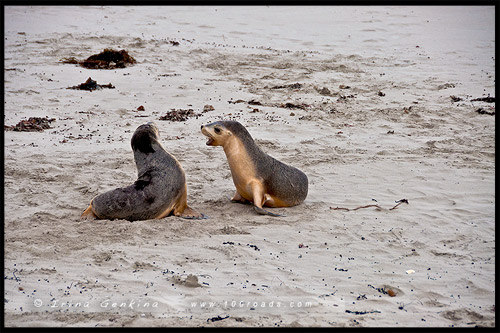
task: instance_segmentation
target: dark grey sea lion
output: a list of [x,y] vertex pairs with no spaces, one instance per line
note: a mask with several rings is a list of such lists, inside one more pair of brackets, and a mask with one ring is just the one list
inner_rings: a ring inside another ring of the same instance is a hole
[[89,206],[81,216],[102,219],[124,219],[132,221],[137,220],[160,219],[171,214],[185,218],[194,219],[206,218],[203,214],[197,212],[187,205],[187,188],[184,170],[176,158],[167,152],[159,141],[159,132],[157,126],[152,122],[139,126],[134,133],[131,140],[131,144],[138,173],[138,178],[135,183],[129,186],[108,191],[93,198]]

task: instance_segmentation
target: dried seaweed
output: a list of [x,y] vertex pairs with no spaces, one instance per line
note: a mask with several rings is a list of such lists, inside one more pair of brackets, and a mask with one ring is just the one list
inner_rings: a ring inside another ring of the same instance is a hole
[[293,109],[300,109],[304,110],[309,107],[310,107],[310,105],[304,104],[297,104],[286,102],[288,103],[280,104],[280,107],[284,108]]
[[[373,207],[377,208],[377,210],[382,210],[382,207],[376,204],[369,204],[371,205],[360,206],[352,209],[341,207],[334,207],[336,208],[330,207],[330,209],[335,210],[355,211],[359,209],[361,209]],[[408,200],[406,199],[403,199],[396,201],[397,204],[391,208],[389,208],[389,210],[393,210],[395,209],[403,203],[409,204]]]
[[161,116],[158,120],[177,121],[185,121],[191,117],[197,117],[201,115],[202,114],[196,113],[195,113],[193,109],[172,109],[172,110],[168,112],[165,116]]
[[64,63],[77,64],[83,67],[90,69],[107,69],[124,68],[131,64],[135,64],[136,60],[131,56],[130,56],[126,50],[122,50],[118,51],[108,48],[103,50],[101,53],[93,55],[82,61],[77,60],[75,57],[63,58],[61,61]]
[[294,84],[280,85],[271,87],[270,89],[285,89],[283,88],[292,89],[298,89],[302,88],[302,84],[300,83],[292,83]]
[[68,89],[85,90],[86,90],[90,91],[103,89],[104,88],[114,89],[115,87],[110,83],[107,85],[101,85],[97,84],[97,82],[93,80],[89,77],[86,82],[76,86],[66,88]]
[[480,108],[475,111],[476,112],[480,114],[482,114],[495,115],[495,111],[487,111],[482,108]]
[[495,97],[491,97],[489,96],[487,97],[483,97],[470,100],[473,101],[480,101],[488,103],[495,103]]
[[4,126],[4,130],[22,131],[29,132],[38,131],[42,131],[46,129],[50,129],[50,123],[56,120],[53,118],[44,117],[46,118],[36,117],[31,117],[27,120],[22,120],[14,126]]

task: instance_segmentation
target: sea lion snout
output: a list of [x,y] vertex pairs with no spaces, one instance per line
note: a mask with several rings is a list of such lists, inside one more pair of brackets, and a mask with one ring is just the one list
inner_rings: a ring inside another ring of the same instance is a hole
[[136,132],[143,131],[147,132],[150,131],[156,135],[158,138],[159,136],[159,129],[155,122],[147,122],[147,123],[140,125],[136,130]]
[[155,132],[158,137],[159,135],[159,129],[155,122],[148,122],[147,121],[146,126],[148,126]]
[[206,145],[212,146],[210,145],[215,145],[215,140],[212,134],[209,130],[211,130],[210,124],[206,126],[202,125],[201,126],[201,131],[207,138],[207,140]]
[[208,137],[207,143],[206,144],[210,146],[226,146],[227,143],[231,141],[233,134],[230,129],[226,125],[231,122],[223,121],[218,121],[212,123],[201,126],[201,131],[204,135]]

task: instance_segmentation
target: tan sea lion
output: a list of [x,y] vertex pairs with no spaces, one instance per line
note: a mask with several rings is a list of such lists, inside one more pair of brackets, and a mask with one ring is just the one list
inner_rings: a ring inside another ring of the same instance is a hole
[[274,216],[281,216],[264,210],[262,206],[273,207],[288,207],[298,205],[304,201],[308,192],[308,178],[303,172],[294,167],[284,164],[265,153],[258,147],[249,133],[243,125],[236,121],[218,121],[201,127],[201,131],[208,139],[206,144],[210,146],[222,146],[226,155],[237,192],[231,200],[237,202],[253,202],[255,210],[259,213]]
[[172,214],[183,218],[196,219],[207,218],[202,214],[197,212],[187,205],[187,188],[184,170],[176,158],[167,152],[159,141],[159,132],[157,127],[153,122],[138,126],[132,137],[131,144],[138,173],[138,178],[136,182],[128,187],[118,188],[104,193],[93,198],[89,206],[83,213],[81,217],[92,217],[100,219],[124,219],[132,221],[163,218]]

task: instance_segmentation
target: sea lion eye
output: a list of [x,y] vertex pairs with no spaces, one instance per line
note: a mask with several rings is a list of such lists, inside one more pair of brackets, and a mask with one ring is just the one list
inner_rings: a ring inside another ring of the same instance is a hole
[[215,127],[214,130],[218,135],[221,131],[219,128]]

